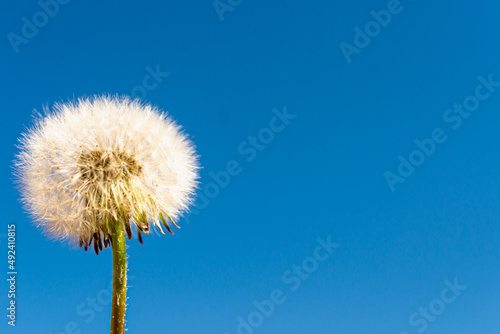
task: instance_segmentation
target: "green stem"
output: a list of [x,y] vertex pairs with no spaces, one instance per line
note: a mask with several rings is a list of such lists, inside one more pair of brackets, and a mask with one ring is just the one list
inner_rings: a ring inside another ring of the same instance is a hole
[[123,224],[119,221],[115,221],[113,225],[111,238],[112,242],[113,260],[113,292],[112,303],[111,326],[110,334],[124,334],[125,326],[126,298],[127,270],[126,247],[125,236]]

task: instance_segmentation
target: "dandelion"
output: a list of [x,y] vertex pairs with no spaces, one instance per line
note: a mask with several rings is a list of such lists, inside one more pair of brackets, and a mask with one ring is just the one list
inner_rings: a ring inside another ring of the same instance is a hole
[[193,144],[170,117],[149,105],[124,97],[100,96],[57,105],[43,117],[38,117],[35,125],[20,140],[20,152],[16,157],[15,168],[24,206],[36,224],[49,237],[88,249],[93,248],[96,254],[109,246],[113,252],[113,291],[111,333],[124,333],[126,297],[126,264],[125,237],[131,238],[134,224],[139,242],[143,243],[142,234],[148,234],[153,227],[165,235],[162,226],[173,235],[172,226],[179,227],[173,222],[184,213],[192,203],[198,176],[197,158]]

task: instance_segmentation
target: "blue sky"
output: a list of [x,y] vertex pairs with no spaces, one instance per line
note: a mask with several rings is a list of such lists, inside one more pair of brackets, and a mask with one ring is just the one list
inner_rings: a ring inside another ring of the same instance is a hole
[[[65,0],[50,8],[32,0],[2,3],[2,73],[0,105],[3,111],[1,182],[2,229],[0,233],[2,268],[7,273],[6,225],[17,223],[17,326],[13,329],[2,314],[1,331],[8,333],[104,333],[109,330],[110,307],[111,251],[95,254],[47,240],[24,213],[14,186],[11,166],[17,139],[32,121],[33,110],[78,97],[105,93],[135,95],[167,111],[182,124],[197,146],[202,165],[200,199],[194,212],[179,223],[182,228],[173,236],[147,236],[143,247],[135,239],[128,243],[130,282],[127,333],[315,333],[319,334],[496,333],[499,327],[500,287],[500,140],[500,93],[499,3],[492,1],[473,2],[459,1],[322,1],[306,2],[225,0],[192,2],[128,1],[114,2]],[[232,171],[228,182],[217,186],[212,176],[228,169]],[[8,304],[6,280],[1,281],[3,314]],[[346,57],[345,45],[356,51]],[[414,141],[427,145],[427,154]],[[44,6],[53,16],[40,14]],[[287,112],[285,121],[275,118]],[[269,306],[263,312],[255,304]],[[39,26],[28,30],[35,20]]]

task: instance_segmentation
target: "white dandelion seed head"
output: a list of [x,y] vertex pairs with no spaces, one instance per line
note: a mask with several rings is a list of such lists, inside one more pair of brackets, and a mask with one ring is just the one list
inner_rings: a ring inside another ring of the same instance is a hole
[[130,239],[130,222],[135,223],[141,232],[149,233],[149,224],[156,225],[163,234],[161,223],[171,232],[165,218],[177,219],[192,203],[198,177],[198,165],[196,152],[192,143],[171,118],[154,107],[126,97],[100,96],[57,105],[43,117],[38,118],[36,123],[20,140],[20,150],[14,165],[24,205],[39,227],[52,238],[77,243],[87,248],[94,238],[94,248],[102,248],[101,235],[106,247],[109,243],[108,236],[110,225],[117,222],[123,222]]

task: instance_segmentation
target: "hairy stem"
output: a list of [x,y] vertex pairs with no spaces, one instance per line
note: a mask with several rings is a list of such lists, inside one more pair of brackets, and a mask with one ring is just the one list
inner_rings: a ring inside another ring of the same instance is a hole
[[112,242],[113,262],[113,292],[112,303],[111,326],[110,334],[124,334],[125,326],[126,298],[127,270],[126,247],[124,228],[122,222],[116,221],[112,229],[112,234],[111,238]]

